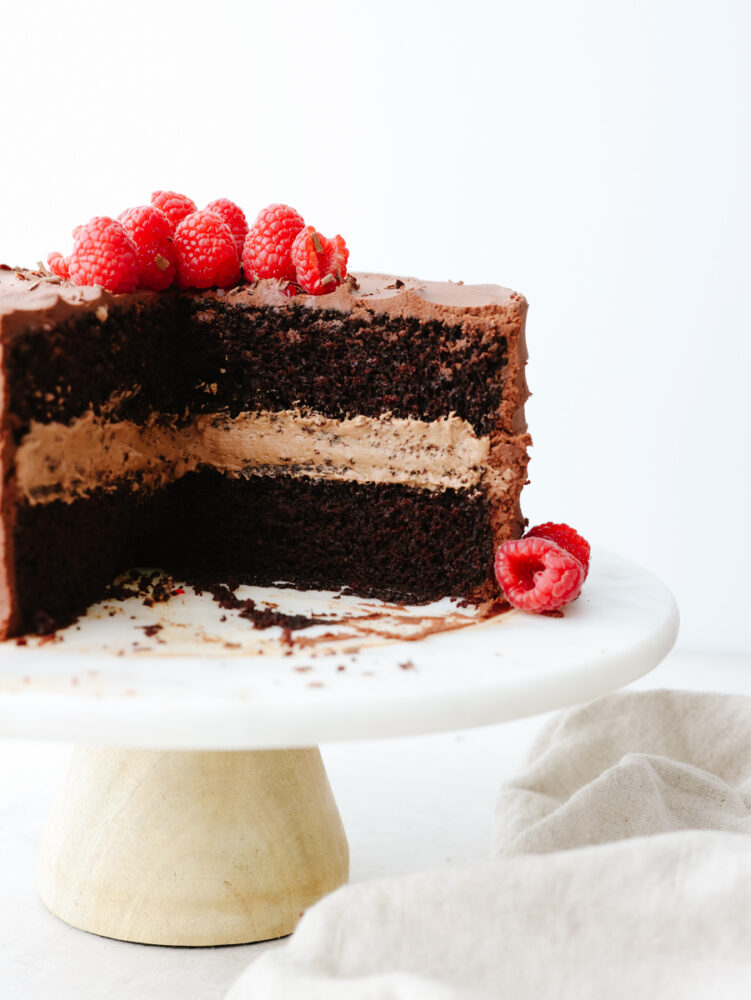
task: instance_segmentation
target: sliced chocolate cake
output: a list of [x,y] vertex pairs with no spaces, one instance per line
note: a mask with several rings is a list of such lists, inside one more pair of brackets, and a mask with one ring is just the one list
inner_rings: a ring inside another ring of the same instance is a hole
[[522,531],[519,497],[526,473],[524,297],[496,286],[469,286],[365,274],[352,276],[329,295],[287,297],[278,281],[262,281],[221,291],[112,294],[95,287],[76,287],[45,274],[2,268],[0,272],[0,336],[2,383],[2,483],[0,549],[0,637],[64,624],[94,601],[116,574],[134,565],[159,566],[188,576],[214,574],[257,585],[283,581],[303,588],[350,589],[358,594],[420,602],[446,595],[477,597],[495,592],[492,563],[495,546]]

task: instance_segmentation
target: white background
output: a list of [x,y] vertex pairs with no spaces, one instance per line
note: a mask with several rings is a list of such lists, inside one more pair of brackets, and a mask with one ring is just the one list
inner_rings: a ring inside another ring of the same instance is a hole
[[[52,249],[69,250],[71,227],[95,214],[116,214],[162,186],[184,191],[201,203],[226,194],[251,215],[270,201],[289,201],[328,236],[341,231],[350,246],[352,268],[508,284],[530,298],[530,424],[536,441],[524,505],[531,520],[568,519],[592,539],[650,566],[673,588],[683,611],[682,647],[642,684],[749,691],[749,586],[751,483],[749,464],[751,157],[751,6],[743,0],[589,0],[476,0],[158,3],[0,2],[0,262],[31,265]],[[0,740],[0,991],[19,1000],[130,998],[217,1000],[244,965],[268,946],[198,950],[143,948],[80,934],[48,915],[33,890],[38,839],[69,754],[67,747]],[[537,718],[460,734],[326,748],[325,757],[352,847],[352,879],[475,862],[487,858],[493,802],[499,782],[513,773],[541,721]],[[690,649],[744,653],[743,657],[686,656]]]
[[751,367],[749,281],[751,142],[750,6],[740,0],[607,3],[586,0],[514,2],[294,2],[145,4],[56,3],[1,4],[0,81],[3,96],[0,159],[0,261],[31,265],[52,249],[69,250],[71,227],[95,214],[116,214],[162,186],[187,192],[201,204],[220,195],[236,199],[250,216],[269,201],[289,201],[328,236],[341,231],[351,248],[351,267],[511,285],[530,299],[530,425],[536,441],[524,509],[532,520],[568,520],[596,542],[650,566],[673,588],[683,611],[682,647],[743,652],[751,648],[748,626],[751,492],[748,401]]

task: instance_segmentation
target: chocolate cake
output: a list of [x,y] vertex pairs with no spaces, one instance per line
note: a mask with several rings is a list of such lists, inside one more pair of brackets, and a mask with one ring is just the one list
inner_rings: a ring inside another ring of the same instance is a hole
[[0,539],[0,637],[63,625],[97,599],[116,574],[135,565],[163,567],[173,573],[213,575],[263,585],[281,581],[303,588],[348,589],[359,594],[421,603],[445,595],[479,598],[496,592],[491,563],[495,546],[523,530],[518,498],[526,475],[525,299],[501,287],[426,282],[368,274],[352,275],[330,295],[287,297],[278,281],[261,281],[227,290],[109,293],[96,286],[78,288],[49,274],[2,267],[0,271],[0,335],[2,387],[2,483]]

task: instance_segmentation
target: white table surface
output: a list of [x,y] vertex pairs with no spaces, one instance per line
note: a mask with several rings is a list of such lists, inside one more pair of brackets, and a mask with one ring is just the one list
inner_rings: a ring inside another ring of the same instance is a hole
[[[35,866],[39,840],[53,800],[63,778],[71,752],[68,745],[17,740],[0,740],[0,995],[5,1000],[135,1000],[213,1000],[220,997],[244,967],[277,942],[210,949],[178,949],[127,944],[93,936],[68,927],[47,912],[35,894]],[[330,745],[322,750],[351,846],[351,882],[429,868],[466,865],[488,858],[493,806],[498,785],[514,773],[547,715],[476,729],[428,736]],[[636,688],[679,687],[751,694],[751,657],[707,656],[673,652],[656,670],[632,686]]]

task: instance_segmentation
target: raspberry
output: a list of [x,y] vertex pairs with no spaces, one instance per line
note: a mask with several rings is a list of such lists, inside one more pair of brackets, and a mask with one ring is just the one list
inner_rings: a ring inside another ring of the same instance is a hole
[[118,219],[135,246],[139,265],[139,288],[149,289],[158,291],[168,288],[173,282],[176,272],[176,257],[171,237],[172,227],[165,214],[153,205],[145,205],[129,209],[120,214]]
[[69,272],[68,261],[60,252],[51,252],[47,258],[47,263],[49,268],[52,273],[64,279],[69,278]]
[[218,215],[228,226],[236,242],[238,256],[242,257],[244,241],[248,231],[248,225],[244,212],[233,202],[225,198],[220,198],[208,204],[204,210]]
[[349,252],[343,239],[339,234],[330,240],[324,237],[311,226],[307,226],[297,234],[292,246],[291,257],[296,269],[297,282],[305,292],[315,295],[325,294],[335,290],[347,274],[346,266]]
[[539,537],[548,539],[556,543],[580,561],[583,567],[585,580],[588,574],[590,558],[590,545],[586,540],[567,524],[547,522],[532,528],[526,533],[525,537]]
[[197,210],[196,204],[187,196],[171,191],[157,191],[152,193],[151,204],[160,209],[167,217],[171,225],[173,233],[184,218]]
[[112,292],[133,292],[138,285],[138,262],[135,246],[119,222],[107,217],[95,217],[86,224],[78,228],[72,252],[68,260],[71,280],[77,285],[98,285]]
[[552,541],[541,537],[526,537],[521,539],[508,541],[499,546],[495,559],[495,573],[509,603],[516,608],[531,612],[545,612],[556,611],[579,596],[584,578],[584,569],[578,559]]
[[174,245],[177,256],[177,283],[180,288],[205,288],[213,286],[228,288],[240,280],[240,266],[235,241],[228,226],[214,212],[196,211],[185,217],[175,230]]
[[246,236],[242,253],[242,262],[245,275],[248,281],[267,278],[276,278],[281,280],[296,281],[296,272],[290,256],[291,249],[295,238],[305,225],[302,216],[290,206],[282,204],[271,204],[260,212]]

